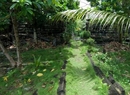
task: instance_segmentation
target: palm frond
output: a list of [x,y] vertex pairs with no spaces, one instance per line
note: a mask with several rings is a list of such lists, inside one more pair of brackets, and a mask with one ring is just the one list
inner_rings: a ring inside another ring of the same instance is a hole
[[122,30],[128,31],[130,28],[130,18],[128,17],[127,17],[114,13],[107,12],[103,11],[88,9],[79,9],[77,10],[70,10],[62,12],[59,13],[54,16],[53,21],[57,21],[56,22],[59,20],[68,21],[79,19],[83,19],[88,18],[90,19],[90,26],[95,25],[99,25],[103,27],[108,26],[110,26],[110,28],[114,28],[119,29],[120,32],[124,31]]

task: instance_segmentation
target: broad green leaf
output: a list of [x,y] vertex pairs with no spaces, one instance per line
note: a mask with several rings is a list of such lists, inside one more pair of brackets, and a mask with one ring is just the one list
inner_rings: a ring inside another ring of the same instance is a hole
[[33,3],[35,7],[40,9],[41,7],[41,5],[37,2],[33,2]]
[[12,2],[19,2],[19,0],[12,0]]
[[26,0],[26,4],[27,3],[30,5],[32,5],[32,2],[30,0]]
[[28,13],[30,13],[31,15],[35,15],[34,14],[31,8],[27,8]]
[[10,10],[15,8],[17,4],[18,3],[14,3],[10,8]]

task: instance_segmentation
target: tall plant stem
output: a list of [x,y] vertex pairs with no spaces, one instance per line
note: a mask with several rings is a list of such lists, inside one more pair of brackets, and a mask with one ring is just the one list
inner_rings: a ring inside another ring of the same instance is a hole
[[11,15],[11,21],[12,19],[14,33],[16,42],[15,41],[16,46],[17,58],[17,67],[21,65],[21,61],[20,50],[20,45],[19,40],[18,29],[16,17],[13,15]]

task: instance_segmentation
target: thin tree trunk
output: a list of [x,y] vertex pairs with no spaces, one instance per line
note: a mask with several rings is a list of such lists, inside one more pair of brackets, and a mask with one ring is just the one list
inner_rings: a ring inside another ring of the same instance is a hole
[[15,67],[16,64],[12,57],[8,54],[6,49],[4,47],[1,41],[0,42],[0,47],[7,58],[10,62],[12,67]]
[[122,43],[123,41],[122,36],[123,38],[122,30],[121,32],[120,25],[117,29],[118,33],[118,36],[119,40],[118,38],[119,43]]
[[33,30],[34,36],[34,42],[37,43],[37,35],[35,27]]
[[17,57],[17,67],[21,65],[21,61],[20,50],[20,45],[19,40],[18,29],[17,22],[15,16],[11,16],[12,24],[13,22],[13,27],[15,38],[16,42],[15,40],[16,47]]
[[37,25],[35,17],[33,18],[34,24],[33,32],[34,36],[34,42],[37,43],[37,33],[36,29],[38,29],[36,27]]

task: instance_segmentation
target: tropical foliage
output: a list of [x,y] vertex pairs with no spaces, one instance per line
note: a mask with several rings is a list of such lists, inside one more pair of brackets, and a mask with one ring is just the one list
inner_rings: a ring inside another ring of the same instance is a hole
[[[8,17],[9,19],[9,14],[8,16],[9,12],[8,9],[10,8],[8,7],[12,5],[9,3],[12,3],[6,0],[1,0],[0,3],[0,10],[1,8],[0,15],[0,22],[1,20],[0,27],[0,31],[2,31],[7,28],[9,23],[10,23]],[[5,5],[6,5],[6,6],[5,7]]]
[[[3,9],[0,12],[0,17],[1,15],[0,22],[1,20],[0,26],[0,30],[6,34],[8,32],[8,33],[12,31],[12,26],[13,28],[14,34],[12,34],[15,38],[15,42],[17,50],[16,49],[18,59],[16,63],[17,63],[16,65],[19,66],[22,62],[22,60],[20,54],[20,49],[19,36],[18,25],[21,23],[27,23],[33,27],[34,37],[34,42],[37,42],[36,28],[43,27],[44,24],[49,22],[47,21],[50,20],[53,15],[60,11],[63,11],[69,9],[77,9],[78,7],[78,0],[64,0],[66,1],[60,0],[13,0],[9,1],[7,0],[3,0],[1,1],[0,2],[0,9]],[[9,31],[5,31],[10,25],[11,27],[11,29],[8,29]],[[0,44],[2,46],[3,46],[1,42]],[[14,64],[13,67],[15,64],[15,63],[11,63]],[[7,5],[9,6],[4,6]]]
[[90,9],[86,9],[70,10],[66,11],[58,13],[58,14],[54,16],[54,21],[62,20],[66,21],[70,21],[73,20],[73,21],[77,19],[87,19],[91,20],[89,22],[89,26],[96,25],[100,25],[102,28],[107,27],[115,29],[119,34],[119,42],[122,42],[122,38],[124,34],[127,34],[128,35],[129,30],[130,26],[129,9],[129,2],[130,4],[129,0],[127,3],[123,0],[87,0],[91,2],[91,6],[95,7],[97,8]]
[[130,14],[130,6],[129,8],[130,1],[129,0],[125,1],[127,0],[87,0],[91,2],[91,6],[95,7],[100,10],[104,10],[110,12],[115,12],[119,14],[126,15],[124,16],[129,16]]

